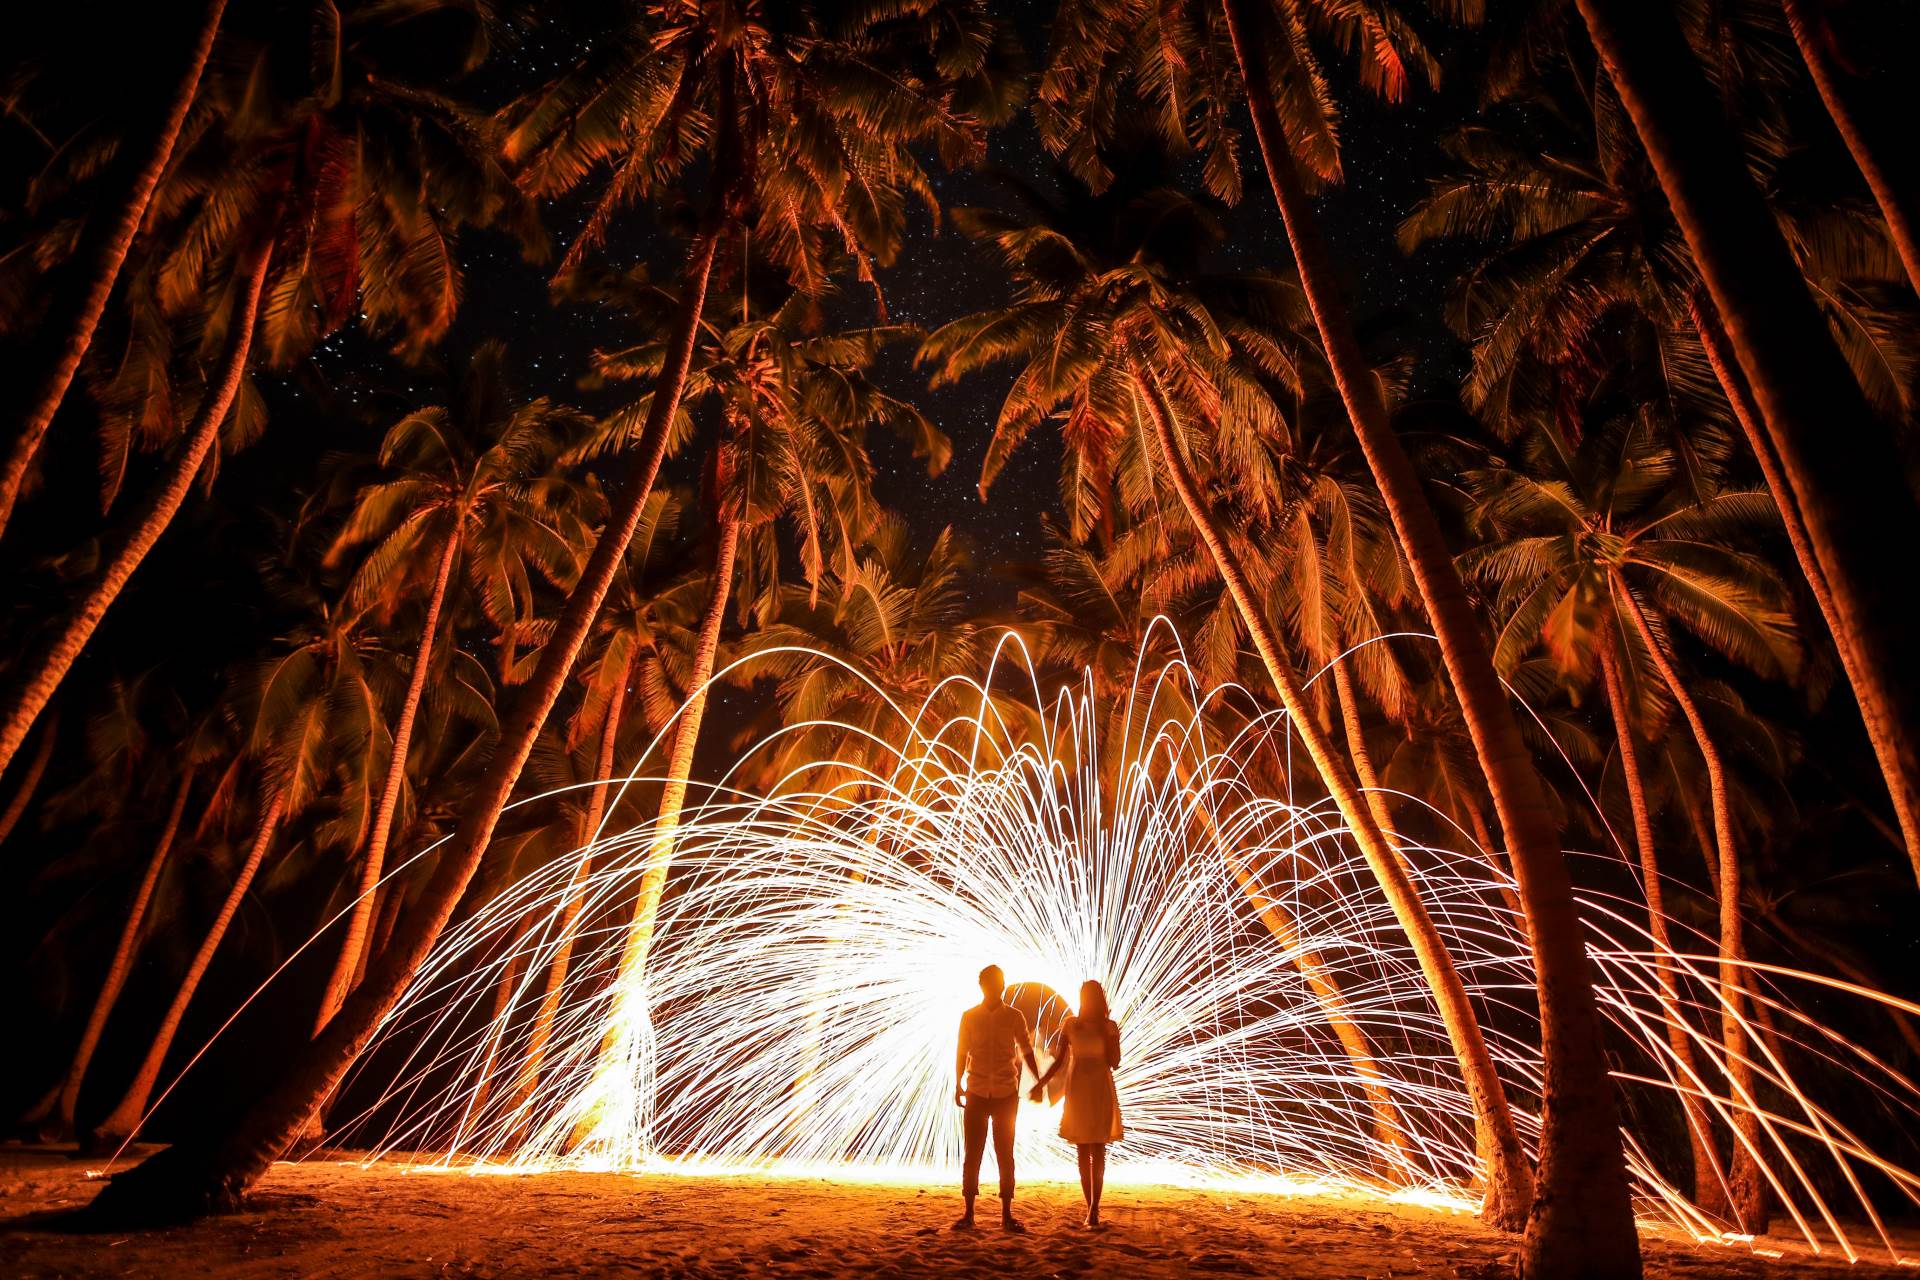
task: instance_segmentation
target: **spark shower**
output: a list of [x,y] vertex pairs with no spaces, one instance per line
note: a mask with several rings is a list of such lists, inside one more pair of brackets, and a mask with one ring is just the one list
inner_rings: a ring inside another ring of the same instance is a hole
[[[933,1177],[957,1167],[960,1129],[951,1097],[954,1029],[982,964],[1000,962],[1045,1030],[1085,976],[1104,980],[1126,1041],[1118,1082],[1130,1123],[1114,1155],[1115,1178],[1343,1187],[1411,1198],[1470,1200],[1476,1164],[1472,1112],[1436,1009],[1411,951],[1331,802],[1270,795],[1252,779],[1294,777],[1285,719],[1234,689],[1202,690],[1178,659],[1155,671],[1143,656],[1124,704],[1104,706],[1090,683],[1043,691],[1016,637],[1006,637],[978,681],[948,681],[919,707],[899,706],[896,735],[842,726],[844,758],[797,762],[770,787],[746,788],[747,765],[836,726],[789,724],[744,754],[732,774],[692,795],[676,831],[601,829],[585,847],[528,874],[446,935],[360,1065],[357,1095],[378,1098],[355,1118],[335,1116],[341,1138],[418,1166],[486,1171],[790,1168]],[[1920,1182],[1822,1104],[1842,1087],[1883,1111],[1889,1132],[1911,1129],[1920,1089],[1801,1009],[1811,994],[1920,1010],[1884,994],[1803,972],[1751,964],[1754,1097],[1730,1086],[1717,1027],[1722,1001],[1711,940],[1672,923],[1676,952],[1655,945],[1642,900],[1588,896],[1583,902],[1641,1214],[1711,1239],[1718,1229],[1654,1168],[1645,1134],[1676,1122],[1675,1092],[1698,1099],[1724,1139],[1739,1112],[1759,1116],[1760,1161],[1790,1224],[1817,1250],[1895,1252],[1871,1198],[1888,1187],[1920,1204]],[[1528,1141],[1536,1139],[1540,1060],[1526,943],[1498,857],[1433,814],[1395,835],[1472,994]],[[632,963],[629,930],[642,876],[669,849],[672,878],[643,967]],[[1071,1151],[1054,1136],[1057,1111],[1025,1107],[1018,1159],[1030,1172],[1070,1171]],[[1215,742],[1195,708],[1239,707],[1232,736]],[[665,751],[657,742],[620,785],[643,785]],[[1675,1024],[1692,1043],[1693,1075],[1670,1047]],[[1453,840],[1415,841],[1406,830],[1453,829]],[[1403,816],[1420,802],[1391,796]]]

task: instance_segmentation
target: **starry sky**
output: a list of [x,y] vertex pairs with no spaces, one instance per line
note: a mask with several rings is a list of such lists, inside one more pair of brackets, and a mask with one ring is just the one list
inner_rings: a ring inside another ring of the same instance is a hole
[[[1462,73],[1399,104],[1386,105],[1355,89],[1342,99],[1346,183],[1320,194],[1321,220],[1363,327],[1385,325],[1416,352],[1435,394],[1452,397],[1461,351],[1438,321],[1452,273],[1444,254],[1428,250],[1410,260],[1393,245],[1394,228],[1422,193],[1441,159],[1436,141],[1472,111],[1471,76]],[[1054,508],[1060,446],[1048,432],[1031,436],[984,503],[976,491],[981,463],[1011,372],[978,374],[953,387],[930,390],[905,344],[882,356],[881,379],[888,389],[919,404],[954,441],[954,459],[942,475],[930,478],[905,447],[879,431],[872,438],[879,496],[928,539],[949,523],[970,539],[983,563],[1022,558],[1040,550],[1044,515]],[[543,269],[523,262],[516,246],[496,236],[470,235],[467,244],[468,287],[462,315],[446,349],[452,359],[488,336],[508,339],[522,389],[605,409],[576,385],[590,351],[623,341],[603,314],[550,302]],[[983,249],[918,213],[898,260],[880,274],[889,320],[928,329],[1006,300],[1007,288]],[[1014,203],[1000,171],[1046,190],[1056,179],[1051,161],[1024,117],[993,135],[981,170],[933,173],[935,188],[944,208]],[[1244,199],[1223,215],[1228,231],[1217,265],[1234,270],[1289,270],[1290,260],[1283,229],[1254,157],[1249,155]],[[348,333],[315,358],[316,371],[356,403],[368,395],[435,395],[437,381],[385,359]],[[495,56],[485,93],[501,100],[557,71],[575,53],[563,27],[549,23]],[[670,273],[678,245],[636,216],[611,241],[605,257],[620,267],[643,261]],[[1035,62],[1045,55],[1047,5],[1025,0],[1007,5]],[[585,199],[574,197],[549,205],[546,223],[561,245],[585,217]],[[1443,60],[1452,59],[1444,31],[1434,32]]]

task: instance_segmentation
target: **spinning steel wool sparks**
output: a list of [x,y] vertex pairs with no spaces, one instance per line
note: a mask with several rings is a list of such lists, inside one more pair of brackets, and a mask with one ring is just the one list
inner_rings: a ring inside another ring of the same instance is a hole
[[[1119,1078],[1129,1140],[1113,1150],[1115,1179],[1331,1186],[1470,1204],[1476,1163],[1472,1111],[1432,998],[1403,934],[1330,804],[1264,796],[1248,774],[1257,759],[1293,776],[1284,716],[1249,714],[1229,741],[1212,741],[1195,708],[1249,702],[1238,690],[1199,690],[1183,664],[1141,674],[1125,706],[1102,706],[1089,684],[1046,697],[1011,638],[979,685],[944,685],[884,743],[849,727],[850,758],[885,758],[884,770],[806,763],[755,793],[730,776],[692,798],[670,842],[649,826],[600,833],[584,848],[522,879],[446,935],[363,1064],[384,1086],[345,1136],[435,1167],[481,1170],[831,1168],[923,1176],[957,1165],[961,1127],[951,1100],[953,1035],[981,964],[999,962],[1044,1034],[1085,976],[1104,980],[1127,1043]],[[1760,1115],[1761,1163],[1789,1220],[1814,1248],[1893,1250],[1868,1193],[1920,1196],[1920,1178],[1879,1156],[1797,1083],[1790,1060],[1873,1098],[1895,1126],[1915,1116],[1916,1086],[1795,1007],[1809,984],[1920,1013],[1884,994],[1770,966],[1747,966],[1762,1026],[1750,1041],[1758,1098],[1729,1087],[1718,1024],[1721,1000],[1711,942],[1670,924],[1692,954],[1658,950],[1638,901],[1588,898],[1589,943],[1626,1098],[1628,1154],[1642,1213],[1710,1238],[1718,1229],[1655,1170],[1640,1129],[1677,1091],[1700,1099],[1724,1146],[1737,1112]],[[1537,1139],[1540,1063],[1527,947],[1498,861],[1463,835],[1453,846],[1395,838],[1474,998],[1528,1142]],[[670,847],[671,882],[644,965],[621,970],[641,876]],[[1018,1156],[1024,1169],[1057,1174],[1072,1167],[1049,1110],[1026,1108]],[[1691,1077],[1669,1043],[1674,1024],[1693,1042]],[[796,724],[756,748],[764,761],[784,738],[822,727]],[[935,718],[963,690],[967,713]],[[645,783],[653,752],[624,784]]]

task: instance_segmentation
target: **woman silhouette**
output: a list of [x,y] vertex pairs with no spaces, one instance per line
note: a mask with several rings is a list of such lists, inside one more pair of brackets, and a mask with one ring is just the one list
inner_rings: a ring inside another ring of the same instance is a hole
[[1086,1228],[1099,1228],[1107,1143],[1121,1140],[1125,1134],[1112,1070],[1120,1063],[1119,1025],[1110,1018],[1107,997],[1100,982],[1090,980],[1082,984],[1078,1014],[1065,1018],[1051,1045],[1052,1063],[1030,1091],[1031,1100],[1041,1102],[1047,1084],[1063,1067],[1068,1071],[1059,1135],[1077,1145],[1080,1180],[1087,1205]]

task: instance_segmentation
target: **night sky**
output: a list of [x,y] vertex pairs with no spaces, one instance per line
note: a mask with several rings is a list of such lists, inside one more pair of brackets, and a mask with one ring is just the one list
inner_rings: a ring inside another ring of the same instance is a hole
[[[1452,400],[1465,349],[1438,322],[1453,273],[1444,249],[1407,257],[1393,243],[1394,232],[1442,161],[1436,141],[1474,110],[1471,74],[1458,74],[1392,105],[1352,88],[1342,97],[1346,182],[1320,194],[1323,227],[1343,272],[1361,329],[1385,328],[1387,343],[1416,352],[1427,389]],[[975,374],[954,386],[932,391],[912,364],[912,344],[899,344],[882,355],[881,379],[890,391],[918,403],[953,439],[954,458],[942,475],[931,479],[905,446],[883,431],[871,435],[879,499],[904,516],[925,542],[948,523],[968,538],[984,566],[1024,558],[1040,550],[1045,514],[1056,507],[1059,442],[1051,431],[1032,434],[983,503],[977,491],[980,466],[1012,369]],[[492,233],[469,233],[464,240],[467,291],[459,321],[436,359],[454,366],[479,340],[505,338],[520,388],[601,411],[627,398],[627,388],[585,392],[577,384],[591,350],[621,345],[633,335],[618,318],[549,299],[546,268],[524,262],[516,245]],[[903,251],[879,276],[889,321],[931,329],[1009,298],[1004,278],[985,250],[915,210]],[[287,379],[280,393],[294,398],[330,394],[363,412],[376,403],[432,403],[444,393],[444,378],[431,369],[410,369],[351,331],[333,337],[313,359],[313,377]],[[1046,191],[1057,190],[1058,174],[1024,114],[990,136],[987,163],[973,171],[930,168],[943,209],[1017,204],[1003,174]],[[1246,196],[1223,212],[1227,233],[1216,266],[1288,273],[1292,263],[1280,221],[1249,141],[1243,160]],[[483,74],[482,100],[501,100],[559,70],[574,52],[566,28],[555,22],[498,50]],[[682,246],[637,213],[624,218],[597,261],[620,269],[646,263],[659,278],[671,278]],[[546,223],[559,252],[585,217],[590,190],[547,205]],[[1045,58],[1047,5],[1010,4],[1033,64]],[[879,319],[866,285],[844,284],[838,316],[855,325]],[[1168,172],[1191,192],[1200,191],[1196,164]],[[667,479],[689,481],[693,458],[668,463]],[[1435,46],[1451,61],[1446,31],[1434,31]]]

